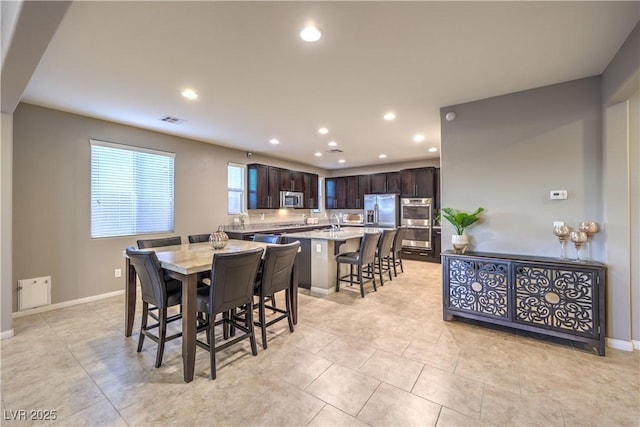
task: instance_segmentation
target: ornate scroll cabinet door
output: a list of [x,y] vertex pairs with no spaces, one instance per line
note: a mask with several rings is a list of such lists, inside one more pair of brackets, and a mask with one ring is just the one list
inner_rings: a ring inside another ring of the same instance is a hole
[[509,263],[490,259],[466,257],[453,257],[445,256],[443,260],[443,272],[446,279],[443,287],[445,306],[445,320],[451,320],[453,314],[462,314],[466,317],[484,320],[488,317],[493,319],[496,323],[509,322],[511,318],[509,308],[512,307],[509,286]]
[[552,335],[568,334],[599,341],[605,332],[600,330],[602,324],[598,302],[605,300],[598,295],[604,287],[600,272],[596,269],[590,269],[583,266],[557,265],[516,262],[512,264],[514,276],[514,323],[550,330]]
[[513,255],[470,253],[458,255],[446,250],[442,257],[443,287],[443,320],[451,320],[455,317],[463,317],[589,344],[602,356],[605,351],[605,287],[606,265],[597,263],[579,263],[548,258]]

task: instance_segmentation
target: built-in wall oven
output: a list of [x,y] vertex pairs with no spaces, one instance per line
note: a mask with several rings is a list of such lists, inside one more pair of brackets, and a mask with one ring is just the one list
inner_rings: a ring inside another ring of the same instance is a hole
[[432,246],[431,247],[432,224],[431,220],[432,216],[432,198],[403,198],[401,201],[401,225],[407,228],[403,241],[403,246],[411,248],[420,248],[430,250]]

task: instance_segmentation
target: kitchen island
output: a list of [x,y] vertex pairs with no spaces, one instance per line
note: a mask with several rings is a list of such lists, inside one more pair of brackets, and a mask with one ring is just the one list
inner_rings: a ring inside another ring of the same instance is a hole
[[299,270],[299,287],[310,289],[312,294],[325,295],[335,292],[336,278],[336,263],[335,258],[337,254],[352,251],[359,250],[360,240],[364,233],[381,232],[381,228],[363,227],[344,227],[340,230],[321,230],[287,233],[283,235],[284,240],[290,242],[298,240],[302,243],[298,261]]

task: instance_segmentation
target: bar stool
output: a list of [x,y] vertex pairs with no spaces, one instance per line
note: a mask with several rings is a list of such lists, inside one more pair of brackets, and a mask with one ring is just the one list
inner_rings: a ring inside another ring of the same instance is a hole
[[392,261],[394,272],[394,276],[397,277],[397,266],[400,266],[402,272],[404,272],[403,268],[402,259],[402,244],[406,230],[406,227],[399,227],[394,238],[391,255],[392,255]]
[[[375,233],[365,233],[362,237],[360,247],[358,252],[351,252],[340,254],[336,257],[337,266],[336,285],[336,292],[339,292],[341,282],[349,282],[352,286],[356,276],[360,287],[361,296],[364,298],[364,279],[371,280],[373,284],[374,291],[377,291],[375,279],[375,257],[376,249],[381,235],[380,231]],[[348,264],[350,269],[349,274],[342,276],[340,274],[340,264]],[[353,266],[357,266],[357,273],[353,273]]]
[[379,274],[381,285],[384,286],[383,275],[384,272],[388,272],[389,280],[392,280],[391,269],[391,253],[392,247],[396,233],[396,229],[384,229],[381,237],[379,241],[376,253],[376,269]]

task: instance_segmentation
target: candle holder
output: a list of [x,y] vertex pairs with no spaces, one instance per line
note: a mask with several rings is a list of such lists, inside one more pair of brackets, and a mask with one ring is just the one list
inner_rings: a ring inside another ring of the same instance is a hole
[[587,253],[586,257],[587,261],[592,259],[592,252],[591,248],[592,244],[591,244],[594,233],[595,235],[599,231],[599,227],[597,223],[592,221],[584,221],[579,224],[579,231],[585,232],[587,236],[586,249]]
[[582,231],[572,231],[570,234],[570,238],[576,248],[577,256],[576,260],[578,261],[582,261],[584,260],[580,257],[581,249],[584,244],[587,240],[588,237],[586,233]]
[[566,259],[566,242],[569,236],[570,232],[570,228],[564,225],[559,226],[554,226],[553,231],[554,235],[558,237],[561,247],[560,254],[560,259]]

